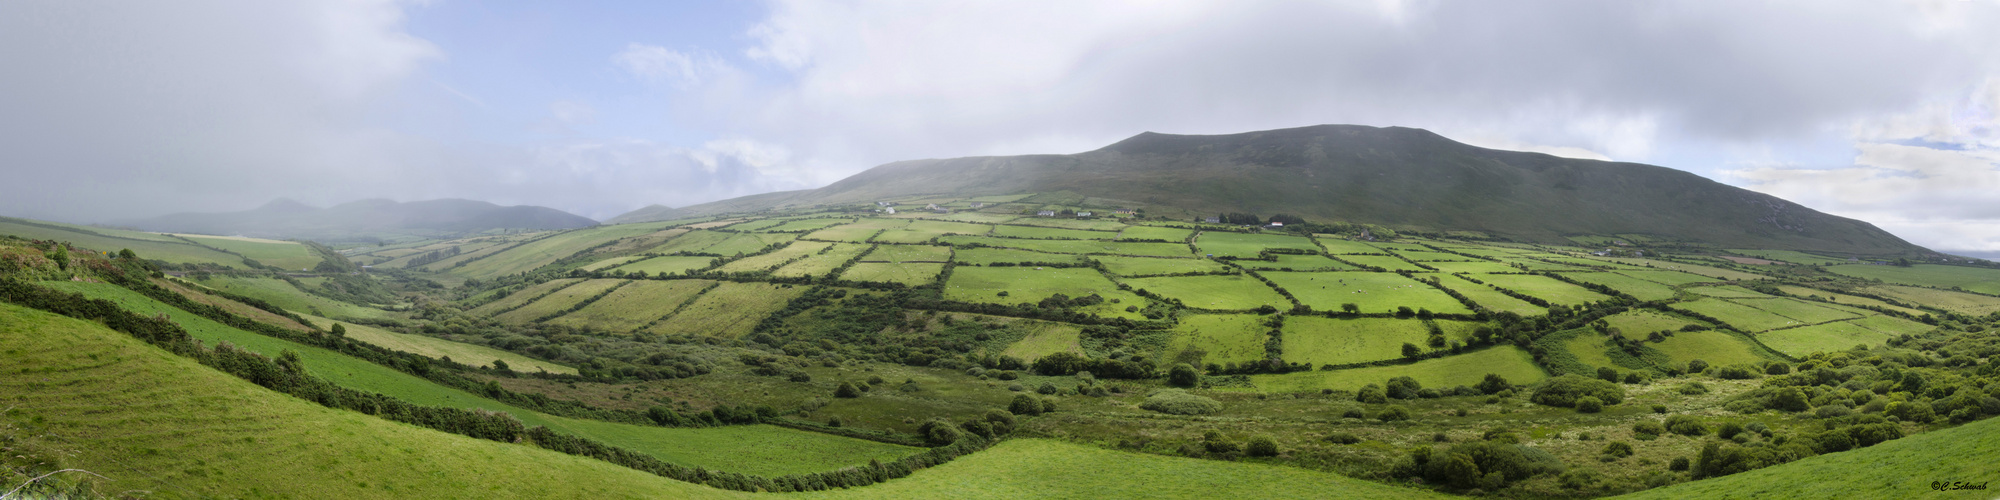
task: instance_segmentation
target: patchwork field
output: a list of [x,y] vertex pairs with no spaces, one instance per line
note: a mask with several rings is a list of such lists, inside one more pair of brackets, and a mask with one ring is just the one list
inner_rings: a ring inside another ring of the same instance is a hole
[[309,271],[324,260],[307,246],[296,242],[242,237],[178,234],[177,236],[193,241],[201,245],[230,251],[265,264],[289,270]]
[[[1700,265],[1636,258],[1592,257],[1591,260],[1604,261],[1625,264],[1650,270],[1675,271],[1725,280],[1754,280],[1763,278],[1767,276],[1753,273]],[[1621,269],[1621,273],[1629,271]]]
[[801,237],[802,239],[828,241],[836,241],[856,243],[867,242],[878,233],[884,230],[880,228],[866,227],[859,227],[853,224],[833,227],[809,233]]
[[1848,261],[1843,258],[1835,258],[1788,250],[1727,249],[1728,252],[1763,259],[1793,264],[1813,265],[1830,264],[1843,264]]
[[1776,288],[1786,293],[1798,297],[1818,297],[1827,299],[1839,304],[1854,306],[1874,306],[1918,316],[1925,314],[1923,311],[1899,306],[1877,299],[1857,296],[1792,285],[1781,285]]
[[1432,251],[1406,250],[1399,250],[1392,253],[1398,256],[1408,260],[1419,262],[1477,262],[1479,259],[1448,253]]
[[706,269],[715,263],[717,257],[685,256],[663,256],[642,260],[614,268],[613,271],[637,272],[645,272],[656,275],[669,274],[678,274],[693,270]]
[[396,350],[432,357],[447,357],[457,362],[480,367],[490,367],[493,360],[501,360],[507,363],[513,370],[526,373],[544,371],[552,373],[573,374],[578,373],[575,368],[503,350],[420,335],[400,333],[362,324],[342,322],[310,315],[301,315],[324,328],[336,323],[342,323],[348,338]]
[[1489,274],[1475,276],[1475,278],[1493,285],[1560,305],[1575,305],[1606,300],[1611,298],[1584,288],[1544,276],[1515,274]]
[[766,227],[763,231],[774,232],[791,232],[812,231],[843,223],[852,222],[853,219],[845,218],[816,218],[785,221],[775,225]]
[[1266,345],[1271,328],[1265,326],[1266,316],[1243,314],[1197,314],[1184,316],[1176,326],[1164,352],[1164,356],[1170,359],[1190,359],[1199,357],[1202,364],[1224,365],[1230,363],[1245,363],[1267,359]]
[[841,275],[839,279],[858,281],[899,283],[910,286],[918,286],[935,282],[943,271],[944,263],[906,263],[902,264],[862,262],[854,265]]
[[1791,298],[1774,298],[1772,299],[1733,299],[1732,301],[1805,323],[1812,324],[1859,317],[1863,314],[1847,311],[1836,305],[1822,306]]
[[548,321],[553,324],[611,332],[628,332],[644,326],[649,322],[664,317],[705,289],[716,283],[708,280],[639,280],[631,282],[583,308]]
[[566,278],[552,280],[523,288],[469,310],[467,312],[474,315],[488,316],[523,306],[542,296],[584,280],[580,278]]
[[1267,305],[1283,310],[1290,309],[1290,302],[1261,281],[1247,275],[1210,275],[1200,276],[1141,278],[1131,278],[1124,280],[1127,285],[1169,298],[1179,300],[1188,307],[1215,310],[1248,310]]
[[1423,272],[1425,268],[1397,257],[1372,255],[1340,255],[1339,259],[1356,265],[1380,268],[1390,271],[1412,271]]
[[1677,292],[1669,286],[1612,272],[1587,272],[1583,273],[1566,273],[1562,276],[1573,280],[1605,286],[1643,301],[1654,301],[1671,299],[1677,296]]
[[242,269],[247,267],[241,257],[189,244],[158,234],[72,226],[55,223],[36,222],[0,217],[0,233],[30,239],[65,241],[77,246],[102,252],[117,252],[123,249],[131,249],[144,259],[165,261],[171,263],[212,263],[231,268]]
[[1703,286],[1689,288],[1688,290],[1698,295],[1721,298],[1735,298],[1758,299],[1771,298],[1771,296],[1738,286]]
[[1914,321],[1882,315],[1877,315],[1849,321],[1850,323],[1877,331],[1890,336],[1911,335],[1921,334],[1935,329],[1936,327]]
[[1865,288],[1861,291],[1869,294],[1882,296],[1908,303],[1919,304],[1965,314],[1984,315],[2000,312],[2000,298],[1964,293],[1924,288],[1892,285],[1879,285]]
[[1367,384],[1382,384],[1391,377],[1410,376],[1423,386],[1448,388],[1460,385],[1474,386],[1489,373],[1499,374],[1514,384],[1529,384],[1547,378],[1547,373],[1534,364],[1528,352],[1510,345],[1484,349],[1453,356],[1424,360],[1409,364],[1322,371],[1311,371],[1277,375],[1251,375],[1255,393],[1293,393],[1329,389],[1356,390]]
[[1032,226],[1010,225],[996,225],[990,234],[997,236],[1020,238],[1055,239],[1101,240],[1113,239],[1117,237],[1117,232],[1101,231],[1093,231]]
[[1675,286],[1700,283],[1712,283],[1718,281],[1714,278],[1676,271],[1652,270],[1621,270],[1617,273],[1666,285]]
[[1127,306],[1142,306],[1147,302],[1139,296],[1118,289],[1115,284],[1093,269],[1083,268],[983,267],[960,267],[955,269],[943,292],[944,299],[968,302],[1009,304],[1032,303],[1059,293],[1074,298],[1095,294],[1105,299],[1105,303],[1079,309],[1079,311],[1111,317],[1143,318],[1137,313],[1123,311]]
[[1315,366],[1348,364],[1402,358],[1402,345],[1408,343],[1430,350],[1425,341],[1429,338],[1429,330],[1422,321],[1393,319],[1369,318],[1335,319],[1315,316],[1296,316],[1287,318],[1283,331],[1283,357],[1288,362],[1300,362]]
[[715,269],[720,272],[731,273],[760,272],[772,270],[793,260],[817,254],[820,250],[828,248],[834,243],[804,241],[792,243],[781,249],[768,253],[746,257],[729,262]]
[[1682,327],[1692,324],[1706,326],[1706,322],[1671,315],[1648,309],[1635,309],[1603,318],[1611,327],[1621,331],[1622,336],[1634,339],[1645,339],[1649,333],[1665,330],[1678,332]]
[[1714,366],[1753,363],[1769,359],[1759,353],[1764,351],[1737,334],[1719,330],[1706,330],[1695,332],[1676,332],[1661,342],[1648,344],[1652,348],[1666,355],[1676,363],[1684,365],[1689,361],[1700,359]]
[[1163,240],[1171,242],[1177,242],[1184,241],[1194,234],[1193,230],[1180,228],[1145,226],[1128,226],[1119,233],[1118,238],[1122,239],[1143,240]]
[[907,245],[877,245],[872,251],[862,257],[861,262],[888,262],[893,263],[916,262],[924,262],[941,263],[951,260],[952,248],[943,246]]
[[1771,348],[1795,357],[1801,357],[1814,352],[1829,352],[1847,350],[1858,345],[1875,346],[1884,344],[1890,336],[1846,322],[1834,322],[1823,324],[1765,332],[1757,335],[1758,339]]
[[504,275],[508,275],[533,270],[602,243],[625,237],[642,235],[665,229],[659,223],[600,226],[563,232],[515,246],[483,258],[469,261],[463,266],[450,269],[445,272],[468,278],[485,280]]
[[1442,274],[1435,274],[1430,276],[1437,278],[1443,286],[1465,296],[1479,306],[1495,312],[1511,312],[1524,316],[1546,314],[1547,309],[1508,295],[1483,284],[1472,283],[1454,275]]
[[1432,262],[1424,264],[1444,273],[1472,273],[1477,274],[1519,272],[1520,270],[1504,263],[1492,262]]
[[1255,257],[1262,251],[1268,249],[1292,249],[1318,252],[1319,248],[1307,237],[1269,234],[1224,232],[1202,232],[1196,239],[1196,246],[1201,253],[1242,258]]
[[284,309],[338,319],[375,319],[392,318],[397,314],[384,310],[342,302],[309,293],[281,280],[270,278],[240,278],[217,276],[207,280],[194,281],[203,286],[265,301]]
[[1113,274],[1123,276],[1146,276],[1195,272],[1214,272],[1228,269],[1227,265],[1208,259],[1134,257],[1118,256],[1093,256],[1092,259],[1102,263],[1107,271]]
[[841,265],[871,249],[867,244],[833,243],[829,249],[803,258],[798,261],[780,268],[773,272],[774,276],[782,277],[813,276],[826,276]]
[[1191,251],[1186,244],[1172,243],[1145,243],[1078,240],[1039,240],[956,235],[943,237],[940,241],[954,245],[977,244],[996,247],[1055,253],[1080,254],[1097,254],[1172,257],[1191,257]]
[[1282,255],[1275,255],[1276,261],[1242,260],[1234,261],[1238,265],[1255,270],[1315,271],[1338,271],[1359,270],[1356,267],[1321,255]]
[[1348,240],[1328,235],[1315,235],[1316,242],[1328,253],[1337,255],[1358,254],[1374,254],[1387,253],[1382,249],[1368,244],[1364,242]]
[[1079,342],[1080,329],[1072,325],[1040,322],[1021,339],[1009,345],[1001,354],[1031,362],[1044,356],[1060,352],[1084,354]]
[[593,279],[561,288],[552,293],[516,309],[496,315],[494,319],[511,323],[525,323],[554,314],[558,314],[586,300],[625,285],[629,281],[614,279]]
[[1316,310],[1329,311],[1341,311],[1343,304],[1356,304],[1362,313],[1385,313],[1396,312],[1398,307],[1407,306],[1413,310],[1426,309],[1436,313],[1471,314],[1470,310],[1449,295],[1429,285],[1391,273],[1334,272],[1326,273],[1298,272],[1267,272],[1262,274],[1274,283],[1288,291],[1303,304]]
[[676,314],[647,328],[646,332],[662,335],[686,334],[733,338],[749,333],[763,318],[780,309],[792,298],[803,292],[804,288],[759,283],[723,282],[716,287],[685,306]]
[[1850,265],[1828,266],[1827,270],[1834,273],[1866,279],[1876,279],[1889,283],[1944,288],[1958,287],[1963,290],[1987,294],[2000,294],[2000,270],[1974,267],[1927,264],[1919,264],[1907,267],[1876,265]]
[[1674,303],[1673,308],[1699,313],[1716,319],[1747,332],[1759,332],[1767,330],[1804,324],[1795,320],[1750,307],[1714,298],[1706,298],[1693,301]]
[[953,253],[954,262],[981,265],[988,265],[996,263],[1062,263],[1081,262],[1082,257],[1077,255],[1048,253],[1002,248],[979,247],[981,248],[954,248]]

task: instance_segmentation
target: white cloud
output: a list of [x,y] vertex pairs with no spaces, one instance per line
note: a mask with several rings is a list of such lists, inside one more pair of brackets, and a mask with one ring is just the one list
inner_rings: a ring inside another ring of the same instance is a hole
[[1770,166],[1728,171],[1726,175],[1750,188],[1812,206],[1826,212],[1873,222],[1918,244],[1942,250],[2000,251],[2000,200],[1992,195],[2000,190],[2000,154],[1993,151],[1963,151],[1884,143],[1860,143],[1853,166],[1827,169]]
[[692,55],[663,47],[631,42],[626,49],[612,57],[613,63],[622,69],[648,82],[669,84],[680,87],[686,87],[700,83],[721,64],[712,58]]

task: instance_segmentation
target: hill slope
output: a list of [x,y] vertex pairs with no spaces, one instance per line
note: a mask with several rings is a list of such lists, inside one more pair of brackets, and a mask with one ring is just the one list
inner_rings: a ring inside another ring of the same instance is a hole
[[386,200],[361,200],[322,209],[281,198],[254,210],[224,213],[183,213],[120,223],[150,231],[252,236],[269,238],[344,241],[402,235],[433,237],[442,235],[469,234],[502,229],[533,230],[567,229],[595,225],[593,220],[551,208],[532,206],[501,206],[482,201],[447,199],[402,203]]
[[1932,481],[1986,484],[2000,474],[2000,464],[1993,460],[1995,451],[2000,449],[2000,419],[1987,419],[1952,428],[1918,434],[1851,451],[1821,455],[1791,463],[1720,477],[1640,492],[1620,498],[1990,498],[1993,494],[1987,489],[1933,491]]
[[653,210],[612,219],[634,223],[652,213],[682,217],[776,207],[858,203],[902,196],[938,194],[960,196],[1066,192],[1155,213],[1208,214],[1219,212],[1290,213],[1316,219],[1452,230],[1473,230],[1548,241],[1565,234],[1644,234],[1694,239],[1718,244],[1868,254],[1895,254],[1922,250],[1864,222],[1828,215],[1779,198],[1721,184],[1684,171],[1642,164],[1570,159],[1541,154],[1486,149],[1460,143],[1421,129],[1329,125],[1225,135],[1204,136],[1145,133],[1094,151],[1070,155],[1035,155],[903,161],[882,165],[819,189],[760,195],[671,210]]

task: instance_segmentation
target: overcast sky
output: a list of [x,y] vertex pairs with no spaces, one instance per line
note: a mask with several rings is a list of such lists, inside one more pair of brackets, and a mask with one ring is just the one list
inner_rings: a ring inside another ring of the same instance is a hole
[[1075,2],[649,2],[613,3],[342,0],[128,2],[11,0],[0,9],[0,214],[88,222],[188,211],[240,211],[282,196],[320,206],[375,197],[410,201],[447,197],[550,206],[601,220],[651,203],[679,206],[775,190],[817,187],[880,163],[915,158],[1086,151],[1144,131],[1205,134],[1341,123],[1422,127],[1474,145],[1665,165],[1876,224],[1920,245],[1948,251],[2000,252],[2000,3],[1989,1],[1828,2],[1429,2]]

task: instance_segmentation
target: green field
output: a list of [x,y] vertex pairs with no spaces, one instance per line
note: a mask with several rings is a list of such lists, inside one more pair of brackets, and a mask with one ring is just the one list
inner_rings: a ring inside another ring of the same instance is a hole
[[1693,301],[1676,303],[1672,307],[1702,314],[1714,318],[1746,332],[1758,332],[1778,328],[1802,325],[1798,321],[1746,306],[1718,299],[1706,298]]
[[1128,226],[1117,235],[1121,239],[1144,240],[1163,240],[1171,242],[1184,241],[1195,232],[1189,229],[1165,227],[1145,226]]
[[1847,350],[1857,345],[1877,346],[1885,343],[1890,336],[1846,322],[1834,322],[1809,326],[1768,331],[1757,335],[1758,340],[1775,350],[1796,357],[1801,357],[1814,352],[1831,352]]
[[746,257],[729,262],[714,270],[726,273],[743,273],[768,271],[794,260],[817,254],[820,250],[831,247],[832,243],[805,241],[792,243],[781,249],[768,253]]
[[672,316],[646,329],[649,333],[665,335],[685,334],[733,338],[748,334],[764,317],[782,308],[792,298],[803,292],[805,288],[760,283],[722,282],[719,286],[704,294]]
[[1560,347],[1567,351],[1576,358],[1576,361],[1593,370],[1600,367],[1611,367],[1615,369],[1620,366],[1609,357],[1608,350],[1615,348],[1610,342],[1608,338],[1589,331],[1585,331],[1562,342]]
[[1036,322],[1034,327],[1021,339],[1009,345],[1001,354],[1031,362],[1044,356],[1060,352],[1069,352],[1077,354],[1084,354],[1079,342],[1080,329],[1073,325],[1047,322]]
[[1432,267],[1443,273],[1473,273],[1477,274],[1519,272],[1520,270],[1504,263],[1492,262],[1429,262],[1424,265]]
[[824,252],[809,256],[780,268],[772,273],[776,277],[793,277],[806,275],[817,276],[826,276],[841,265],[870,249],[869,245],[845,243],[834,243],[832,247]]
[[1762,259],[1780,261],[1787,263],[1809,265],[1832,264],[1844,264],[1848,260],[1841,258],[1829,257],[1788,250],[1727,249],[1728,252]]
[[1716,279],[1705,276],[1675,271],[1651,270],[1621,270],[1617,273],[1641,279],[1672,286],[1700,283],[1714,283]]
[[1720,298],[1739,298],[1756,299],[1771,298],[1772,296],[1737,286],[1704,286],[1688,288],[1688,290],[1698,295]]
[[1276,262],[1256,260],[1239,260],[1234,262],[1238,265],[1257,270],[1319,271],[1337,271],[1358,270],[1358,268],[1322,255],[1289,255],[1281,254],[1275,256]]
[[1908,335],[1916,335],[1931,331],[1936,328],[1919,322],[1883,315],[1877,315],[1850,321],[1851,323],[1892,336]]
[[1430,276],[1437,277],[1442,285],[1465,296],[1479,306],[1493,312],[1511,312],[1524,316],[1546,314],[1547,309],[1508,295],[1483,284],[1472,283],[1454,275],[1436,274]]
[[1284,499],[1318,499],[1332,497],[1354,499],[1456,498],[1426,491],[1359,480],[1325,472],[1248,462],[1230,462],[1123,452],[1046,439],[1013,438],[986,450],[897,480],[862,488],[798,494],[807,498],[940,498],[963,499],[1081,498],[1147,498],[1192,499],[1237,498]]
[[1377,313],[1396,312],[1398,307],[1407,306],[1413,310],[1426,309],[1436,313],[1471,314],[1470,310],[1449,295],[1429,285],[1391,273],[1345,272],[1266,272],[1261,274],[1289,292],[1303,304],[1320,311],[1341,311],[1343,304],[1352,303],[1358,305],[1362,313]]
[[935,220],[913,220],[908,223],[906,227],[909,231],[926,232],[940,234],[963,234],[974,235],[985,234],[993,230],[993,225]]
[[1830,300],[1834,303],[1853,306],[1874,306],[1918,316],[1925,314],[1923,311],[1899,306],[1880,300],[1867,297],[1863,297],[1792,285],[1779,285],[1777,288],[1786,293],[1798,297],[1811,297],[1815,296]]
[[854,265],[842,274],[839,279],[870,282],[888,282],[899,283],[909,286],[919,286],[935,282],[942,273],[945,263],[906,263],[902,264],[863,262]]
[[1993,489],[1933,491],[1932,481],[1961,481],[1983,485],[2000,475],[2000,461],[1966,457],[1987,457],[2000,447],[2000,419],[1990,418],[1956,427],[1917,434],[1850,451],[1820,455],[1788,463],[1707,480],[1686,482],[1618,497],[1636,499],[1744,498],[1901,498],[1986,499],[1994,497]]
[[1172,257],[1190,257],[1192,252],[1186,244],[1172,243],[1144,243],[1078,240],[1039,240],[955,235],[942,238],[942,242],[955,245],[971,244],[975,243],[993,247],[1009,248],[1054,253],[1081,254],[1097,254]]
[[1020,218],[1018,215],[973,212],[957,212],[935,218],[934,220],[989,224],[1010,222]]
[[1105,240],[1117,238],[1118,232],[1097,231],[1014,225],[999,225],[994,227],[991,234],[997,236],[1021,238],[1098,240]]
[[194,241],[202,245],[236,253],[264,264],[290,270],[308,271],[325,260],[310,248],[297,242],[240,237],[179,234],[178,236]]
[[811,231],[838,224],[851,222],[853,219],[841,218],[818,218],[814,219],[804,219],[784,221],[774,226],[767,227],[762,231],[775,232]]
[[1478,259],[1450,253],[1431,251],[1405,250],[1398,250],[1392,253],[1411,261],[1422,262],[1476,262],[1480,260]]
[[866,242],[878,233],[884,230],[880,228],[864,227],[853,224],[837,226],[813,232],[802,236],[803,239],[857,243]]
[[681,256],[663,256],[638,261],[613,268],[612,271],[638,272],[646,272],[653,275],[685,273],[686,271],[709,268],[716,261],[717,257]]
[[301,315],[323,328],[330,328],[333,323],[343,323],[348,338],[392,349],[435,358],[448,358],[471,366],[488,367],[493,360],[503,360],[516,371],[529,373],[539,371],[567,374],[578,373],[575,368],[529,357],[503,350],[420,335],[400,333],[362,324],[346,323],[310,315]]
[[1889,283],[1944,288],[1955,288],[1979,293],[2000,295],[2000,270],[1974,267],[1927,264],[1920,264],[1907,267],[1876,265],[1850,265],[1828,266],[1826,270],[1839,274],[1866,279],[1877,279]]
[[[522,306],[544,295],[555,291],[567,286],[584,281],[580,278],[567,278],[551,280],[511,292],[507,296],[496,299],[469,310],[466,312],[474,315],[489,316]],[[497,292],[488,292],[489,295]]]
[[[1763,275],[1715,267],[1637,258],[1594,257],[1590,260],[1607,261],[1645,268],[1649,271],[1679,271],[1685,273],[1726,280],[1753,280],[1765,278]],[[1619,269],[1620,272],[1633,272],[1638,270]]]
[[1169,359],[1194,358],[1190,351],[1200,351],[1200,363],[1219,365],[1260,361],[1267,358],[1266,346],[1271,328],[1263,324],[1267,316],[1243,314],[1198,314],[1183,316],[1175,327],[1163,355]]
[[[953,261],[961,263],[983,265],[989,265],[995,263],[1059,263],[1080,262],[1082,257],[1075,255],[1038,252],[1001,248],[956,248],[953,252]],[[1110,258],[1128,258],[1126,257],[1106,257]]]
[[210,279],[195,282],[204,286],[265,301],[284,309],[338,319],[381,319],[394,318],[396,314],[385,310],[342,302],[303,291],[287,282],[272,278],[241,278],[217,276]]
[[460,267],[446,270],[447,273],[468,278],[484,280],[533,270],[602,243],[625,237],[645,235],[665,228],[658,223],[590,227],[563,232],[522,244],[477,260],[473,260]]
[[1863,314],[1843,310],[1838,306],[1823,306],[1792,298],[1774,298],[1772,299],[1733,299],[1732,301],[1809,324],[1814,324],[1859,317]]
[[739,255],[749,255],[764,251],[769,245],[791,241],[795,239],[798,235],[787,233],[738,233],[699,251],[719,255],[727,257]]
[[102,491],[149,492],[148,497],[272,497],[365,498],[390,496],[432,498],[479,497],[717,497],[737,494],[670,480],[603,462],[525,446],[476,439],[387,421],[355,412],[334,410],[268,390],[165,352],[99,325],[0,303],[0,330],[34,335],[0,335],[0,349],[8,353],[9,369],[0,372],[0,403],[12,409],[0,421],[36,422],[41,432],[62,435],[66,447],[76,450],[64,465],[85,469],[109,478]]
[[1315,234],[1315,239],[1319,246],[1323,247],[1327,253],[1338,255],[1357,254],[1374,254],[1387,253],[1382,249],[1368,244],[1364,242],[1348,240],[1332,236]]
[[1545,276],[1513,274],[1489,274],[1475,276],[1475,278],[1493,285],[1547,301],[1559,305],[1574,305],[1607,300],[1611,297]]
[[944,246],[910,245],[877,245],[872,251],[862,257],[861,262],[885,262],[894,263],[917,262],[942,263],[951,260],[952,248]]
[[1669,286],[1612,272],[1586,272],[1582,273],[1564,273],[1563,277],[1578,281],[1605,286],[1643,301],[1654,301],[1671,299],[1677,296],[1677,292]]
[[[1137,313],[1124,311],[1127,306],[1142,306],[1147,302],[1135,294],[1117,289],[1115,284],[1093,269],[1084,268],[984,267],[957,267],[943,290],[944,299],[968,302],[1009,304],[1032,303],[1059,293],[1073,298],[1095,294],[1105,299],[1104,303],[1079,309],[1079,311],[1109,317],[1143,318]],[[1000,296],[1000,292],[1006,292],[1008,296]]]
[[1426,271],[1421,267],[1398,257],[1370,255],[1341,255],[1338,259],[1358,265],[1381,268],[1390,271],[1415,271],[1419,272]]
[[[467,262],[501,252],[510,248],[517,243],[547,234],[540,232],[514,235],[495,239],[495,241],[474,246],[470,245],[462,248],[461,254],[414,268],[433,272],[441,272],[463,262]],[[407,266],[408,260],[403,260],[401,265]]]
[[[241,269],[246,267],[241,257],[185,243],[160,234],[73,226],[56,223],[33,221],[0,217],[0,233],[30,239],[65,241],[77,246],[102,252],[117,252],[123,249],[131,249],[144,259],[165,261],[171,263],[210,263]],[[97,234],[90,234],[79,231],[89,231]]]
[[1666,355],[1676,363],[1683,365],[1689,361],[1699,359],[1716,366],[1753,363],[1768,359],[1758,353],[1764,351],[1737,334],[1719,330],[1707,330],[1695,332],[1676,332],[1661,342],[1648,345],[1654,349]]
[[[1057,228],[1088,230],[1115,233],[1127,227],[1124,223],[1115,220],[1097,219],[1049,218],[1041,217],[1023,217],[1009,222],[1009,224],[1038,226]],[[1096,212],[1101,214],[1106,212]]]
[[1645,339],[1649,333],[1665,330],[1678,331],[1688,324],[1707,325],[1699,320],[1683,318],[1648,309],[1633,309],[1625,312],[1603,318],[1611,327],[1620,330],[1622,336],[1634,339]]
[[611,332],[628,332],[641,327],[652,320],[664,317],[715,282],[704,280],[638,280],[631,282],[585,307],[549,321],[553,324]]
[[[1121,276],[1146,276],[1195,272],[1214,272],[1228,269],[1227,265],[1208,259],[1131,257],[1123,256],[1096,256],[1090,258],[1103,264],[1108,272]],[[961,251],[988,250],[994,249],[971,249]]]
[[1336,365],[1402,358],[1402,344],[1409,343],[1428,349],[1426,341],[1430,333],[1422,321],[1373,318],[1336,319],[1314,316],[1296,316],[1287,318],[1283,331],[1283,357],[1288,362],[1300,362],[1315,366],[1331,364]]
[[1554,263],[1522,257],[1503,257],[1495,259],[1510,266],[1518,266],[1530,271],[1586,271],[1592,269],[1571,265]]
[[522,307],[494,316],[498,320],[511,323],[525,323],[553,314],[558,314],[590,298],[622,286],[629,281],[616,279],[594,279],[565,287]]
[[736,236],[734,233],[711,231],[696,230],[682,233],[664,242],[645,250],[648,253],[701,252],[710,247]]
[[1123,282],[1135,289],[1142,289],[1170,299],[1178,299],[1185,305],[1192,308],[1216,310],[1248,310],[1267,305],[1283,310],[1289,310],[1291,303],[1260,280],[1246,275],[1209,275],[1199,276],[1140,278],[1129,278]]
[[943,235],[943,233],[924,231],[918,231],[906,229],[892,229],[881,231],[868,241],[878,243],[901,244],[914,244],[927,243],[932,239]]
[[1201,253],[1242,258],[1256,257],[1262,250],[1278,248],[1304,250],[1316,252],[1320,250],[1308,237],[1270,234],[1225,232],[1211,232],[1200,233],[1195,244]]
[[1527,351],[1509,345],[1484,349],[1453,356],[1425,360],[1410,364],[1323,371],[1311,371],[1277,375],[1251,375],[1254,391],[1269,393],[1293,393],[1331,389],[1356,390],[1367,384],[1381,384],[1392,377],[1411,376],[1423,386],[1448,388],[1460,385],[1474,386],[1489,373],[1499,374],[1514,384],[1530,384],[1546,378],[1548,374],[1532,362],[1532,357]]
[[1907,303],[1939,308],[1944,310],[1966,314],[1985,315],[2000,311],[2000,298],[1964,293],[1924,288],[1890,285],[1876,285],[1860,290],[1865,293],[1882,296]]

